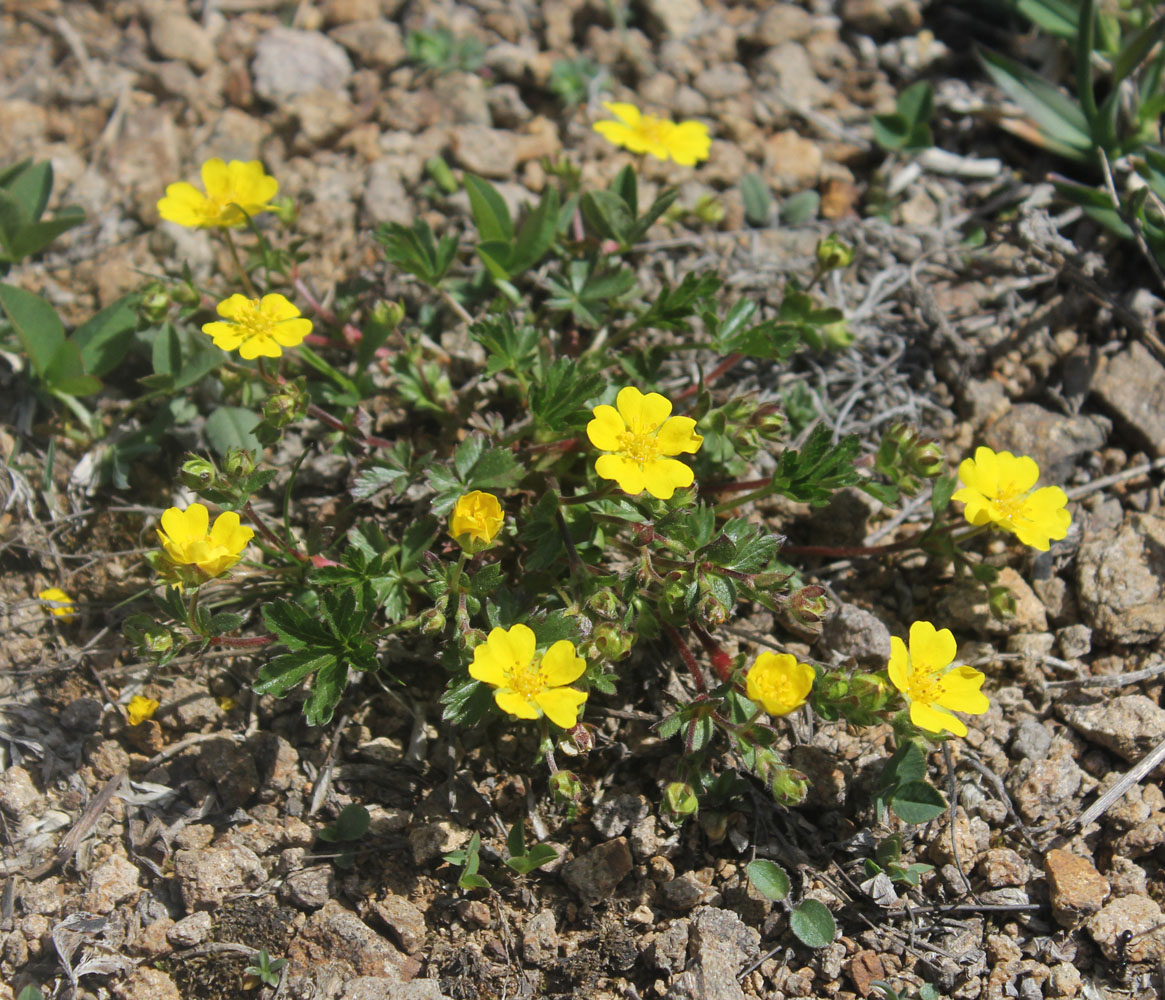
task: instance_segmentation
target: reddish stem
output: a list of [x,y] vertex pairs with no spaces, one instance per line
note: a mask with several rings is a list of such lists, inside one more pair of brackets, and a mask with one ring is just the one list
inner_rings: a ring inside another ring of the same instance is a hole
[[686,664],[698,691],[702,693],[707,693],[707,686],[695,656],[692,651],[678,631],[671,625],[663,623],[662,627]]
[[781,545],[780,554],[836,557],[840,558],[878,555],[907,550],[916,547],[918,534],[907,539],[896,542],[873,546],[826,546],[804,545]]
[[[744,358],[743,354],[736,353],[729,355],[704,378],[704,385],[709,385],[715,381],[730,370]],[[697,393],[699,388],[699,384],[694,384],[679,392],[673,401],[678,403],[689,398]]]
[[289,546],[273,533],[255,511],[249,499],[244,506],[244,510],[266,540],[275,547],[302,562],[308,561],[308,556]]
[[275,636],[267,635],[254,637],[236,637],[218,636],[209,638],[212,644],[237,648],[256,648],[268,645],[275,642]]
[[732,662],[731,658],[714,638],[701,626],[695,622],[689,622],[690,626],[708,654],[714,671],[722,682],[730,681],[732,674]]

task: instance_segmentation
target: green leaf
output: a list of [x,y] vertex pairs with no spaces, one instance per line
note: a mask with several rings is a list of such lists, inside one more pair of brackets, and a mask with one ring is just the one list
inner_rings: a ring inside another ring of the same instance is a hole
[[947,810],[947,802],[939,790],[924,780],[915,780],[899,785],[890,799],[890,808],[904,822],[912,824],[921,824],[929,822]]
[[1077,4],[1069,0],[1014,0],[1016,10],[1033,23],[1049,33],[1061,38],[1070,40],[1075,38],[1078,30],[1078,15]]
[[793,910],[789,918],[790,928],[796,937],[807,947],[818,949],[824,948],[832,943],[836,930],[836,923],[829,909],[817,899],[806,899]]
[[1037,142],[1055,153],[1080,162],[1090,162],[1093,156],[1093,141],[1086,116],[1078,104],[1057,88],[1021,64],[1003,55],[986,50],[979,50],[978,55],[985,69],[994,82],[1031,117],[1038,130],[1038,136],[1024,135],[1031,141]]
[[305,720],[309,726],[323,726],[331,722],[335,708],[339,701],[347,684],[348,666],[333,657],[331,662],[321,665],[316,670],[309,695],[303,706]]
[[520,818],[512,826],[507,837],[507,850],[512,858],[525,856],[527,852],[525,844],[524,829],[524,823]]
[[528,215],[521,227],[511,253],[508,268],[510,278],[516,277],[538,264],[553,244],[557,231],[558,214],[560,209],[558,190],[548,185],[536,209]]
[[44,375],[44,380],[47,386],[61,393],[73,396],[89,395],[100,391],[102,384],[95,376],[85,374],[80,351],[76,343],[71,340],[66,340],[61,344],[51,360]]
[[959,479],[957,472],[937,477],[933,484],[931,500],[932,512],[936,517],[944,512],[949,505]]
[[900,996],[892,987],[889,983],[881,980],[875,980],[870,983],[871,986],[876,987],[882,991],[886,1000],[900,1000]]
[[401,269],[414,275],[430,286],[435,286],[443,279],[456,255],[458,244],[457,237],[451,234],[443,236],[439,244],[435,242],[431,227],[424,219],[417,218],[410,228],[397,223],[382,224],[374,233],[374,238],[381,244],[387,260]]
[[69,206],[54,215],[52,219],[29,223],[22,226],[3,241],[8,254],[8,258],[14,262],[38,253],[46,247],[59,235],[85,222],[85,212],[76,206]]
[[798,502],[806,502],[819,506],[825,504],[838,489],[857,484],[860,480],[854,463],[861,445],[857,435],[848,435],[835,445],[832,440],[832,433],[825,425],[817,425],[800,452],[789,448],[780,455],[772,482],[774,491]]
[[137,293],[129,293],[106,307],[75,330],[71,339],[78,345],[85,371],[90,375],[103,376],[121,364],[133,341],[133,335],[137,325]]
[[0,306],[8,318],[28,357],[34,372],[43,380],[51,363],[65,341],[64,327],[54,308],[43,298],[16,286],[0,282]]
[[507,205],[498,191],[489,182],[478,176],[467,173],[464,178],[465,187],[469,196],[472,216],[482,242],[498,241],[508,246],[513,242],[513,225]]
[[330,652],[321,652],[316,649],[301,649],[296,651],[280,654],[261,667],[253,690],[260,694],[271,694],[277,697],[282,697],[311,674],[335,665],[338,659]]
[[447,689],[442,696],[441,702],[445,707],[442,716],[442,720],[458,727],[472,727],[481,723],[487,716],[493,703],[492,690],[486,685],[471,678],[466,677],[458,681],[451,681]]
[[24,161],[13,175],[5,177],[4,187],[22,207],[28,222],[34,222],[40,219],[46,209],[53,185],[53,171],[51,160],[38,162]]
[[601,237],[614,240],[622,246],[626,245],[632,233],[635,219],[633,214],[626,201],[613,191],[585,191],[580,200],[580,209],[587,224]]
[[1138,30],[1121,50],[1113,62],[1111,78],[1109,85],[1115,90],[1121,82],[1140,65],[1151,50],[1165,35],[1165,16]]
[[218,407],[207,419],[204,431],[207,441],[217,454],[224,457],[231,448],[238,448],[254,453],[260,450],[261,444],[253,433],[261,418],[253,411],[238,407]]
[[537,359],[540,334],[536,327],[528,325],[515,327],[513,318],[508,312],[498,316],[489,316],[470,326],[470,336],[485,348],[489,356],[486,363],[485,374],[491,376],[503,371],[518,373],[524,376],[530,371]]
[[751,226],[768,226],[772,215],[773,201],[770,188],[759,174],[753,172],[744,175],[739,183],[746,219]]
[[584,402],[598,394],[604,383],[604,379],[596,373],[586,373],[581,370],[576,360],[569,358],[560,358],[545,372],[542,381],[531,389],[530,408],[535,420],[551,431],[562,431],[572,427],[572,419],[578,416]]
[[505,864],[520,875],[524,875],[557,859],[558,853],[550,845],[539,844],[531,847],[528,852],[520,856],[516,856],[506,859]]
[[773,861],[762,859],[758,859],[751,862],[747,867],[748,878],[754,887],[767,898],[777,901],[787,898],[790,889],[790,880],[784,869]]
[[779,216],[783,224],[793,226],[804,224],[816,218],[820,204],[820,195],[815,190],[806,190],[792,195],[785,199],[781,204]]
[[722,284],[718,276],[707,272],[689,272],[677,287],[665,282],[655,300],[635,321],[633,329],[656,329],[686,332],[691,330],[690,320],[712,304],[713,298]]

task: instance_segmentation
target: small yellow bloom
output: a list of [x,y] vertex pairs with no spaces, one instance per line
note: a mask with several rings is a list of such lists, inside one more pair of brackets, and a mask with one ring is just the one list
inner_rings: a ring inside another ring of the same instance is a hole
[[537,654],[535,633],[525,625],[518,624],[509,629],[493,628],[485,642],[474,648],[474,659],[469,668],[470,677],[495,687],[495,701],[501,710],[521,719],[536,719],[544,714],[557,726],[568,730],[577,724],[579,707],[587,700],[587,693],[566,686],[581,677],[586,667],[585,660],[577,655],[575,648],[568,640],[559,640],[541,655]]
[[205,194],[187,182],[176,182],[167,186],[165,196],[156,204],[160,215],[163,219],[188,227],[207,228],[240,227],[246,224],[246,217],[270,210],[269,203],[278,190],[278,180],[266,174],[260,161],[245,162],[233,160],[228,164],[218,158],[213,158],[202,164],[201,173]]
[[221,696],[216,700],[221,711],[225,713],[232,711],[238,704],[236,699],[230,696]]
[[159,707],[159,702],[145,696],[135,695],[130,700],[126,708],[127,720],[130,726],[136,726],[152,718]]
[[1064,539],[1071,524],[1071,515],[1065,508],[1067,496],[1060,487],[1052,486],[1035,489],[1040,469],[1032,458],[978,447],[973,458],[966,459],[960,464],[959,474],[964,486],[953,494],[953,499],[965,503],[964,516],[969,523],[977,526],[992,523],[1016,535],[1023,543],[1047,552],[1051,540]]
[[222,575],[238,561],[254,534],[253,529],[241,525],[239,515],[235,512],[220,513],[211,529],[208,509],[200,503],[193,503],[184,510],[172,506],[161,516],[161,527],[157,532],[167,557],[174,565],[194,567],[204,579],[210,579]]
[[217,313],[227,321],[215,321],[203,325],[202,331],[212,337],[215,346],[228,351],[238,349],[242,358],[250,360],[260,357],[279,358],[283,348],[297,347],[312,330],[312,321],[302,317],[299,309],[280,293],[265,294],[261,299],[250,299],[240,294],[235,294],[217,304]]
[[473,491],[458,498],[450,519],[450,533],[462,548],[471,554],[481,551],[492,543],[504,523],[504,514],[496,496],[482,491]]
[[594,130],[615,144],[635,153],[645,153],[664,161],[671,159],[682,166],[691,166],[708,157],[711,142],[706,124],[696,121],[685,121],[677,124],[667,119],[641,113],[633,104],[615,102],[604,102],[604,106],[618,121],[599,121],[593,125]]
[[982,714],[989,709],[989,700],[980,690],[986,676],[968,665],[950,667],[957,653],[956,641],[949,629],[937,630],[930,622],[920,621],[912,624],[909,633],[909,648],[899,637],[891,637],[891,653],[888,666],[888,677],[909,703],[911,721],[920,728],[932,733],[940,733],[945,730],[961,737],[968,735],[966,724],[950,713],[956,711],[974,715]]
[[609,453],[598,457],[595,468],[600,478],[615,480],[624,492],[635,496],[645,489],[657,499],[670,499],[676,488],[690,486],[695,478],[690,467],[670,456],[698,451],[704,439],[694,432],[695,421],[688,417],[670,416],[673,403],[658,393],[642,394],[638,388],[628,386],[619,391],[615,407],[603,404],[594,408],[594,419],[587,424],[587,436],[594,447]]
[[59,588],[51,587],[36,594],[39,600],[53,602],[66,606],[50,607],[46,608],[51,615],[60,617],[64,624],[73,622],[76,618],[73,608],[75,603],[69,595]]
[[748,672],[746,679],[746,691],[749,699],[762,705],[767,713],[773,716],[788,715],[805,703],[817,674],[811,665],[796,660],[795,656],[766,651],[759,655]]

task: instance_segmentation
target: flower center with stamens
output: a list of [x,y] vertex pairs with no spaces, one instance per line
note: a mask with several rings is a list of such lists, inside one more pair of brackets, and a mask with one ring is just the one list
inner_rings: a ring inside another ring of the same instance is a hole
[[926,704],[933,704],[942,696],[941,674],[931,673],[915,671],[909,675],[907,693],[911,700]]
[[641,119],[636,129],[645,140],[657,144],[663,144],[670,131],[674,127],[672,122],[645,114]]
[[541,670],[542,656],[536,654],[530,662],[524,665],[515,661],[506,673],[510,689],[528,700],[543,692],[547,686]]
[[658,459],[660,452],[658,441],[653,434],[638,433],[628,430],[619,435],[619,450],[629,458],[642,465],[650,464]]

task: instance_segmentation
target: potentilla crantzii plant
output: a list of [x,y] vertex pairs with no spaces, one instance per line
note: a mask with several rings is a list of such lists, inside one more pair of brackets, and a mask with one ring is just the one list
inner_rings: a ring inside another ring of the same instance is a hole
[[[593,745],[592,705],[637,672],[681,666],[689,695],[658,722],[661,735],[678,737],[679,770],[660,807],[683,817],[724,787],[712,763],[728,751],[788,805],[803,800],[808,782],[776,753],[781,718],[800,711],[859,727],[894,721],[900,748],[887,771],[883,800],[905,819],[942,807],[942,797],[913,771],[922,740],[966,735],[964,719],[987,710],[983,673],[957,663],[953,633],[921,620],[892,642],[883,671],[829,668],[781,648],[785,641],[814,639],[830,609],[824,589],[804,579],[795,559],[806,552],[874,555],[921,548],[990,585],[995,573],[963,543],[994,527],[1042,550],[1070,528],[1062,489],[1038,486],[1034,461],[981,448],[949,476],[938,444],[897,425],[859,470],[860,442],[817,427],[794,449],[777,405],[733,385],[731,373],[744,358],[778,367],[797,352],[848,344],[842,313],[817,297],[821,276],[850,266],[853,253],[834,236],[822,241],[813,271],[792,282],[775,310],[727,293],[717,274],[699,270],[652,290],[641,288],[631,255],[676,198],[670,189],[643,205],[635,162],[628,162],[605,190],[579,190],[576,172],[557,164],[539,202],[516,221],[496,188],[478,177],[464,176],[475,232],[434,234],[427,222],[383,225],[375,234],[390,268],[415,280],[426,305],[415,316],[393,303],[355,297],[334,312],[319,305],[297,271],[302,250],[289,233],[256,223],[279,189],[259,164],[211,160],[202,167],[204,191],[176,181],[158,207],[164,220],[209,230],[227,241],[237,266],[183,320],[223,353],[213,374],[232,405],[254,412],[252,437],[216,459],[191,455],[179,477],[201,500],[165,511],[158,530],[159,615],[136,615],[126,630],[162,664],[190,646],[238,646],[264,657],[254,684],[259,693],[301,698],[310,724],[328,724],[356,672],[393,673],[387,639],[412,632],[438,641],[445,719],[458,726],[534,726],[556,790],[571,797],[583,787],[555,758]],[[328,448],[348,453],[355,465],[345,532],[300,535],[256,509],[276,470],[264,468],[262,449],[302,420],[325,428]],[[930,487],[933,518],[911,538],[866,550],[794,549],[759,510],[772,497],[820,506],[849,486],[863,488],[887,504]],[[613,102],[595,130],[630,152],[693,165],[709,155],[707,125],[671,121]],[[731,656],[723,646],[724,627],[754,608],[771,612],[780,628],[759,647]],[[479,349],[480,366],[452,365],[427,334],[459,325]],[[385,395],[406,419],[376,428],[362,404]],[[260,616],[247,617],[241,584],[262,595]],[[696,358],[703,378],[694,383],[675,358]],[[964,505],[964,522],[947,513],[951,498]]]

